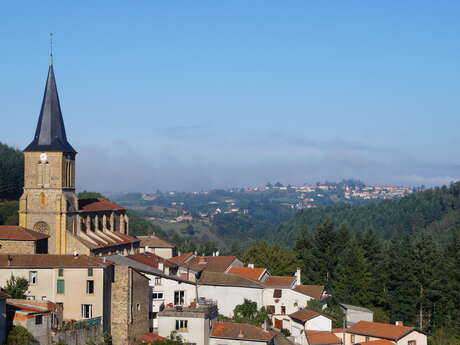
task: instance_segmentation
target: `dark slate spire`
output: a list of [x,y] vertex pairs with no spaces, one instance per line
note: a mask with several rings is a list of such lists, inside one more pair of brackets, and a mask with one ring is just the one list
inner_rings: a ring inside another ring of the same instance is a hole
[[29,152],[41,152],[45,151],[54,152],[76,153],[72,146],[68,143],[61,111],[57,89],[52,62],[51,62],[49,67],[47,80],[39,118],[34,139],[27,147],[24,151]]

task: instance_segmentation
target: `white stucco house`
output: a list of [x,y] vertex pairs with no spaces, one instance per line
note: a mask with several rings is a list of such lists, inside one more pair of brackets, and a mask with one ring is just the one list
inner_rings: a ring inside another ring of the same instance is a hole
[[219,313],[228,317],[232,317],[234,308],[238,305],[244,303],[245,299],[256,302],[259,308],[263,306],[263,297],[264,285],[259,282],[239,275],[227,273],[203,271],[198,281],[198,296],[201,297],[214,300],[218,302]]
[[289,315],[288,314],[288,319],[284,318],[282,327],[289,330],[296,343],[303,345],[307,345],[307,340],[305,335],[307,331],[331,332],[332,328],[332,319],[324,315],[309,309],[305,308]]

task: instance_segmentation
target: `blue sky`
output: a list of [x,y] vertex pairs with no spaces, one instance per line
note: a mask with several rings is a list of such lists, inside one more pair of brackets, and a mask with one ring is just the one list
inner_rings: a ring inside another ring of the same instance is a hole
[[460,48],[460,1],[286,1],[223,1],[19,1],[2,4],[0,34],[3,52],[0,56],[2,120],[0,141],[22,149],[32,140],[43,92],[49,55],[49,31],[54,33],[55,70],[69,139],[78,152],[78,188],[102,191],[198,190],[221,187],[261,185],[269,181],[295,184],[355,177],[369,184],[436,185],[460,179],[460,116],[459,112]]

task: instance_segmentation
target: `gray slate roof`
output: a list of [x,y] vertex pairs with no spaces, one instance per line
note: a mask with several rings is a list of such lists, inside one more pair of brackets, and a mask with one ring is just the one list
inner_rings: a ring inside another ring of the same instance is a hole
[[111,255],[104,257],[109,261],[110,261],[117,265],[124,266],[129,266],[143,273],[150,274],[185,283],[191,284],[195,284],[194,282],[175,276],[168,275],[160,270],[144,264],[137,261],[124,256],[118,255]]
[[364,312],[373,313],[373,311],[363,307],[355,306],[341,303],[340,305],[345,309],[347,309],[359,311]]
[[24,151],[29,152],[41,152],[45,151],[52,152],[56,152],[77,153],[67,140],[56,84],[53,67],[52,63],[49,67],[47,80],[41,108],[35,135],[33,141],[28,145]]

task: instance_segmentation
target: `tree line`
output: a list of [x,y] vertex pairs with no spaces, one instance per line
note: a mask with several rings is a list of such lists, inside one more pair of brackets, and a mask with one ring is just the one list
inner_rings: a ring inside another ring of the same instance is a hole
[[420,231],[410,236],[404,233],[387,240],[383,239],[373,230],[357,233],[352,232],[348,227],[327,220],[312,229],[303,228],[295,241],[292,249],[280,245],[263,242],[253,243],[243,256],[245,262],[253,263],[259,267],[267,267],[272,275],[293,275],[297,267],[302,267],[302,280],[304,284],[322,284],[332,296],[328,303],[332,307],[345,303],[369,308],[374,311],[374,321],[389,322],[401,321],[434,335],[432,344],[452,344],[460,340],[460,231],[456,230],[451,231],[446,245],[440,245],[429,231]]

